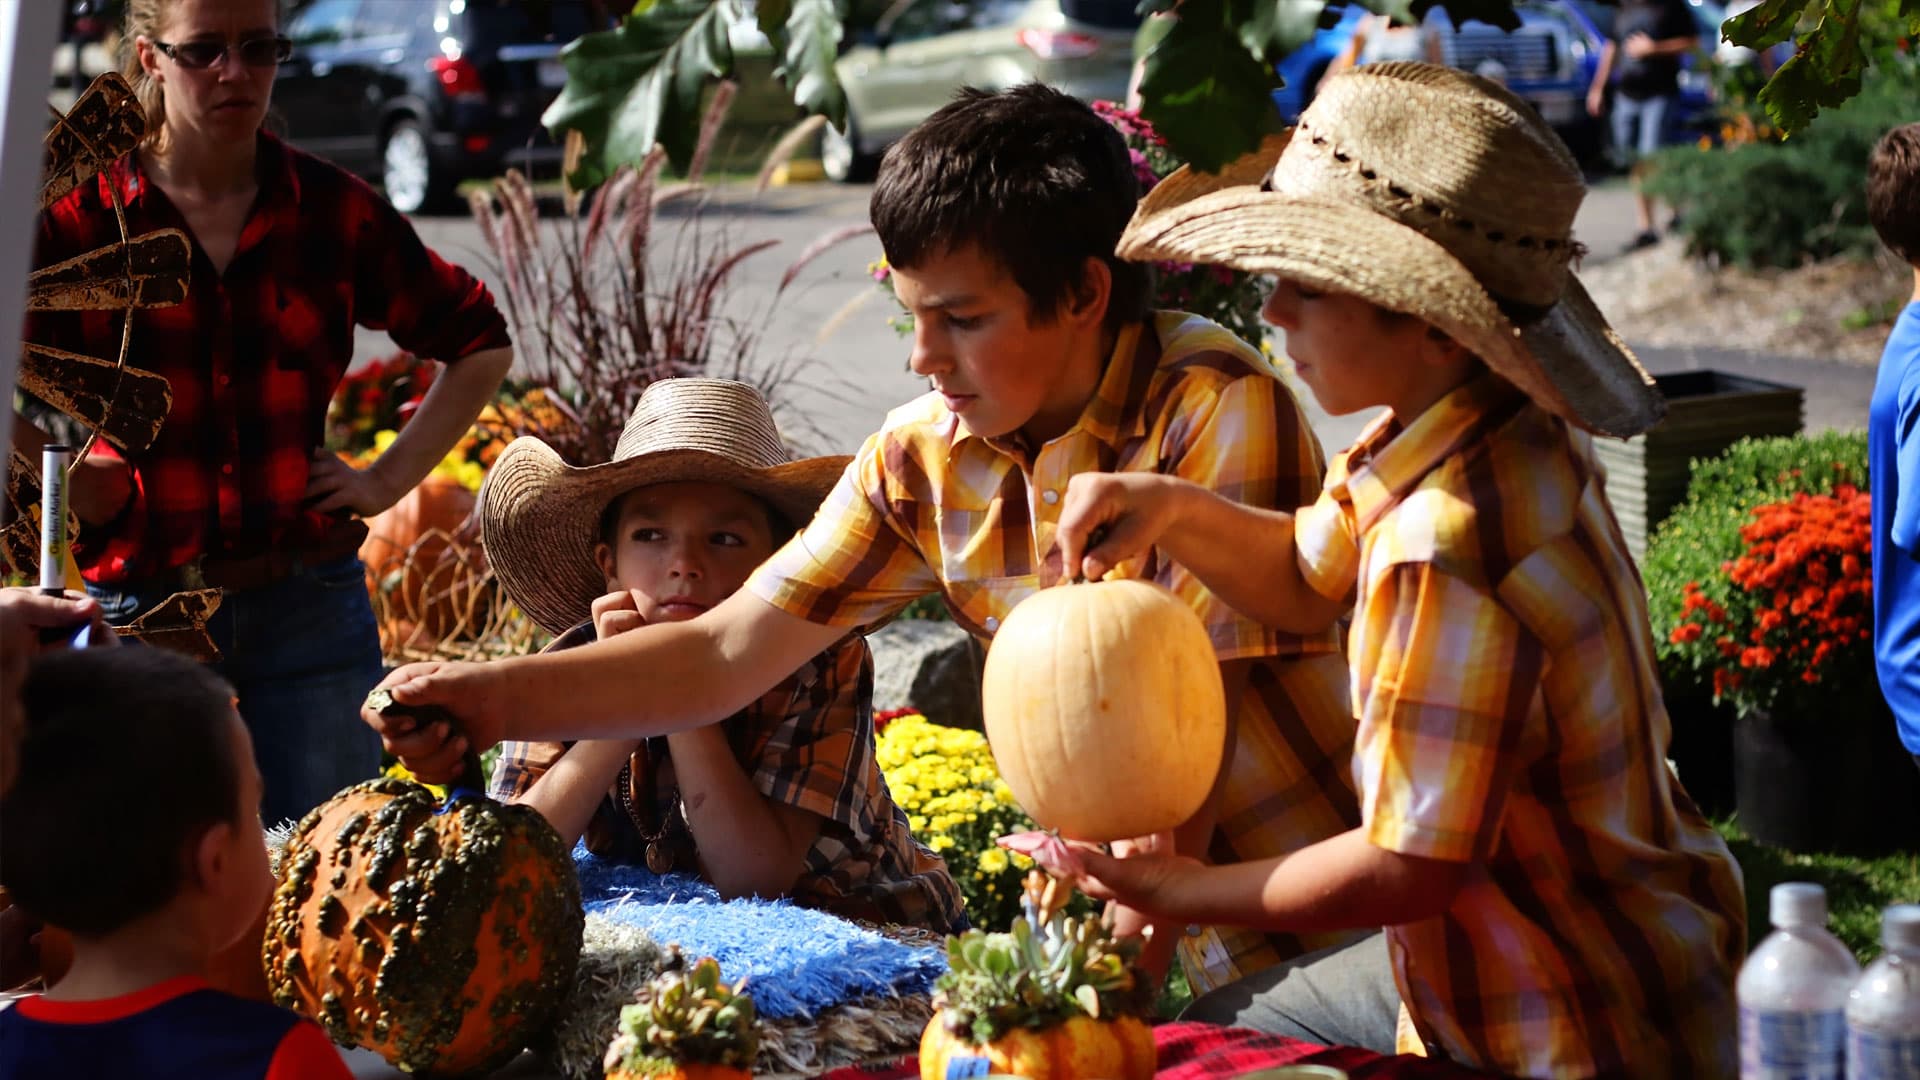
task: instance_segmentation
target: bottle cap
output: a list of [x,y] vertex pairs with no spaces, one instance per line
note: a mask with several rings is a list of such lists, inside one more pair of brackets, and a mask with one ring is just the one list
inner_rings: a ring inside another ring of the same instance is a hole
[[1920,904],[1899,904],[1887,907],[1883,915],[1882,941],[1885,948],[1890,951],[1897,950],[1903,951],[1920,950]]
[[1770,891],[1770,922],[1777,927],[1814,925],[1824,927],[1828,916],[1827,898],[1823,887],[1815,883],[1789,882],[1776,885]]

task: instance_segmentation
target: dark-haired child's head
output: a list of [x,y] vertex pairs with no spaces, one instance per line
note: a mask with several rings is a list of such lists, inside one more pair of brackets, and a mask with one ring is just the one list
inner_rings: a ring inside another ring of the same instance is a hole
[[21,690],[25,727],[18,778],[0,801],[7,841],[0,848],[0,880],[25,909],[85,940],[102,938],[161,911],[176,912],[210,953],[237,941],[263,905],[272,882],[259,814],[261,778],[229,685],[197,662],[153,647],[128,647],[50,653],[33,661]]
[[689,620],[718,604],[740,588],[755,569],[795,533],[795,526],[765,500],[738,488],[718,482],[679,482],[647,485],[627,492],[607,505],[600,522],[600,542],[593,553],[611,592],[622,588],[637,594],[639,614],[648,624]]
[[1149,296],[1146,267],[1118,259],[1113,251],[1138,202],[1140,191],[1127,147],[1118,132],[1084,102],[1042,84],[1028,83],[998,93],[968,88],[887,150],[871,200],[870,215],[892,267],[914,269],[929,258],[971,246],[1011,274],[1028,298],[1035,321],[1050,320],[1082,282],[1089,258],[1106,264],[1113,280],[1107,312],[1110,328],[1144,316]]
[[[1073,338],[1090,334],[1105,338],[1146,315],[1151,275],[1146,266],[1117,259],[1115,247],[1135,208],[1141,192],[1122,136],[1082,101],[1039,84],[1026,84],[999,93],[967,89],[889,149],[882,163],[869,211],[893,272],[895,290],[916,319],[914,370],[934,379],[974,434],[1004,435],[1051,408],[1084,405],[1050,400]],[[956,376],[951,391],[941,373],[951,366]]]
[[1868,158],[1867,201],[1870,221],[1883,243],[1905,262],[1920,269],[1920,123],[1910,123],[1889,130],[1878,142]]

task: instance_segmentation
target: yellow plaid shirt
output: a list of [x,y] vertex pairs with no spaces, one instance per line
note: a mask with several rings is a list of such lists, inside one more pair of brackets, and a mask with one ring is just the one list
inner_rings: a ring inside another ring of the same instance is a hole
[[[1036,449],[1014,437],[986,439],[973,434],[931,393],[894,411],[864,446],[811,524],[752,577],[746,587],[778,608],[812,621],[847,627],[882,623],[919,595],[942,592],[959,625],[987,640],[1019,600],[1064,580],[1054,533],[1069,477],[1091,471],[1150,471],[1177,475],[1250,505],[1293,510],[1317,497],[1324,460],[1298,404],[1257,352],[1211,321],[1167,311],[1123,331],[1093,399],[1072,429]],[[1333,633],[1303,638],[1274,631],[1233,611],[1181,567],[1153,553],[1120,567],[1118,576],[1152,579],[1187,600],[1207,625],[1219,660],[1257,660],[1243,697],[1212,856],[1222,862],[1278,856],[1351,828],[1359,821],[1349,774],[1354,724],[1346,693],[1346,666]],[[1303,939],[1223,928],[1194,928],[1182,942],[1182,960],[1197,991],[1212,988],[1346,935]]]
[[1354,765],[1367,837],[1385,850],[1473,865],[1467,883],[1443,915],[1387,929],[1398,986],[1424,1041],[1459,1061],[1514,1076],[1732,1077],[1736,1072],[1733,979],[1746,943],[1742,882],[1736,862],[1663,763],[1671,732],[1659,689],[1643,586],[1606,499],[1592,444],[1493,375],[1481,375],[1400,429],[1386,416],[1332,465],[1323,497],[1297,519],[1302,571],[1328,597],[1359,587],[1348,649],[1359,725]]

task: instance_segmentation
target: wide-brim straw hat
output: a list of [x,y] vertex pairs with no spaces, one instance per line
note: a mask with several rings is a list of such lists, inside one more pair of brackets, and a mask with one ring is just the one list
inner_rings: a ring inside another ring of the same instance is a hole
[[1328,79],[1294,127],[1215,175],[1182,168],[1147,193],[1119,243],[1124,259],[1214,264],[1287,278],[1318,289],[1355,295],[1384,308],[1417,316],[1450,336],[1547,409],[1588,431],[1623,437],[1645,431],[1663,418],[1666,404],[1651,378],[1603,317],[1571,269],[1581,249],[1571,230],[1586,188],[1575,160],[1539,114],[1503,87],[1472,74],[1422,63],[1386,61]]
[[807,524],[852,458],[837,455],[794,460],[780,437],[766,400],[754,386],[731,379],[675,378],[651,382],[632,412],[609,463],[573,467],[538,437],[524,436],[511,443],[492,466],[479,496],[483,548],[507,595],[549,633],[559,634],[591,617],[591,603],[606,592],[606,576],[592,558],[604,509],[618,497],[638,487],[677,482],[704,482],[726,485],[764,499],[797,528]]

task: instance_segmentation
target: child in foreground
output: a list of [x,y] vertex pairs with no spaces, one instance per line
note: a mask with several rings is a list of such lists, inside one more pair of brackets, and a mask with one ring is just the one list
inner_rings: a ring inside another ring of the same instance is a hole
[[1573,278],[1573,222],[1585,189],[1573,158],[1536,113],[1501,86],[1452,69],[1394,61],[1332,78],[1294,129],[1219,177],[1176,174],[1148,196],[1120,245],[1125,257],[1221,264],[1278,278],[1265,317],[1283,329],[1294,368],[1330,414],[1389,407],[1331,467],[1320,500],[1294,514],[1248,507],[1168,476],[1077,476],[1060,526],[1067,563],[1092,576],[1156,543],[1242,612],[1302,634],[1327,628],[1351,604],[1349,643],[1361,826],[1282,858],[1215,867],[1164,855],[1076,854],[1087,891],[1157,916],[1294,930],[1385,927],[1371,943],[1304,959],[1196,1001],[1195,1017],[1392,1052],[1400,1001],[1429,1052],[1507,1076],[1730,1077],[1735,1073],[1733,977],[1745,949],[1745,908],[1738,864],[1664,764],[1671,731],[1660,693],[1643,586],[1607,501],[1589,433],[1624,436],[1650,428],[1664,413],[1658,391]]
[[284,1009],[213,990],[204,976],[215,956],[252,930],[274,884],[259,815],[263,784],[231,686],[192,660],[154,647],[50,653],[33,661],[20,692],[25,721],[18,776],[0,802],[8,833],[0,851],[0,877],[19,905],[73,934],[70,970],[42,996],[21,998],[0,1011],[0,1075],[12,1080],[86,1080],[131,1077],[189,1080],[343,1080],[350,1074],[319,1026]]
[[[846,917],[952,933],[965,927],[958,890],[941,858],[915,840],[878,767],[872,718],[872,660],[864,638],[849,633],[722,723],[645,739],[506,743],[491,783],[493,796],[537,807],[570,844],[584,836],[589,850],[663,873],[677,869],[705,876],[725,896],[781,896]],[[492,564],[510,596],[558,638],[548,651],[569,649],[648,626],[692,620],[727,599],[811,515],[849,460],[843,456],[790,460],[764,398],[747,383],[681,377],[651,383],[635,409],[610,463],[574,468],[538,439],[520,438],[501,455],[482,493],[481,530]],[[690,674],[660,669],[635,681],[663,688],[682,683]]]

